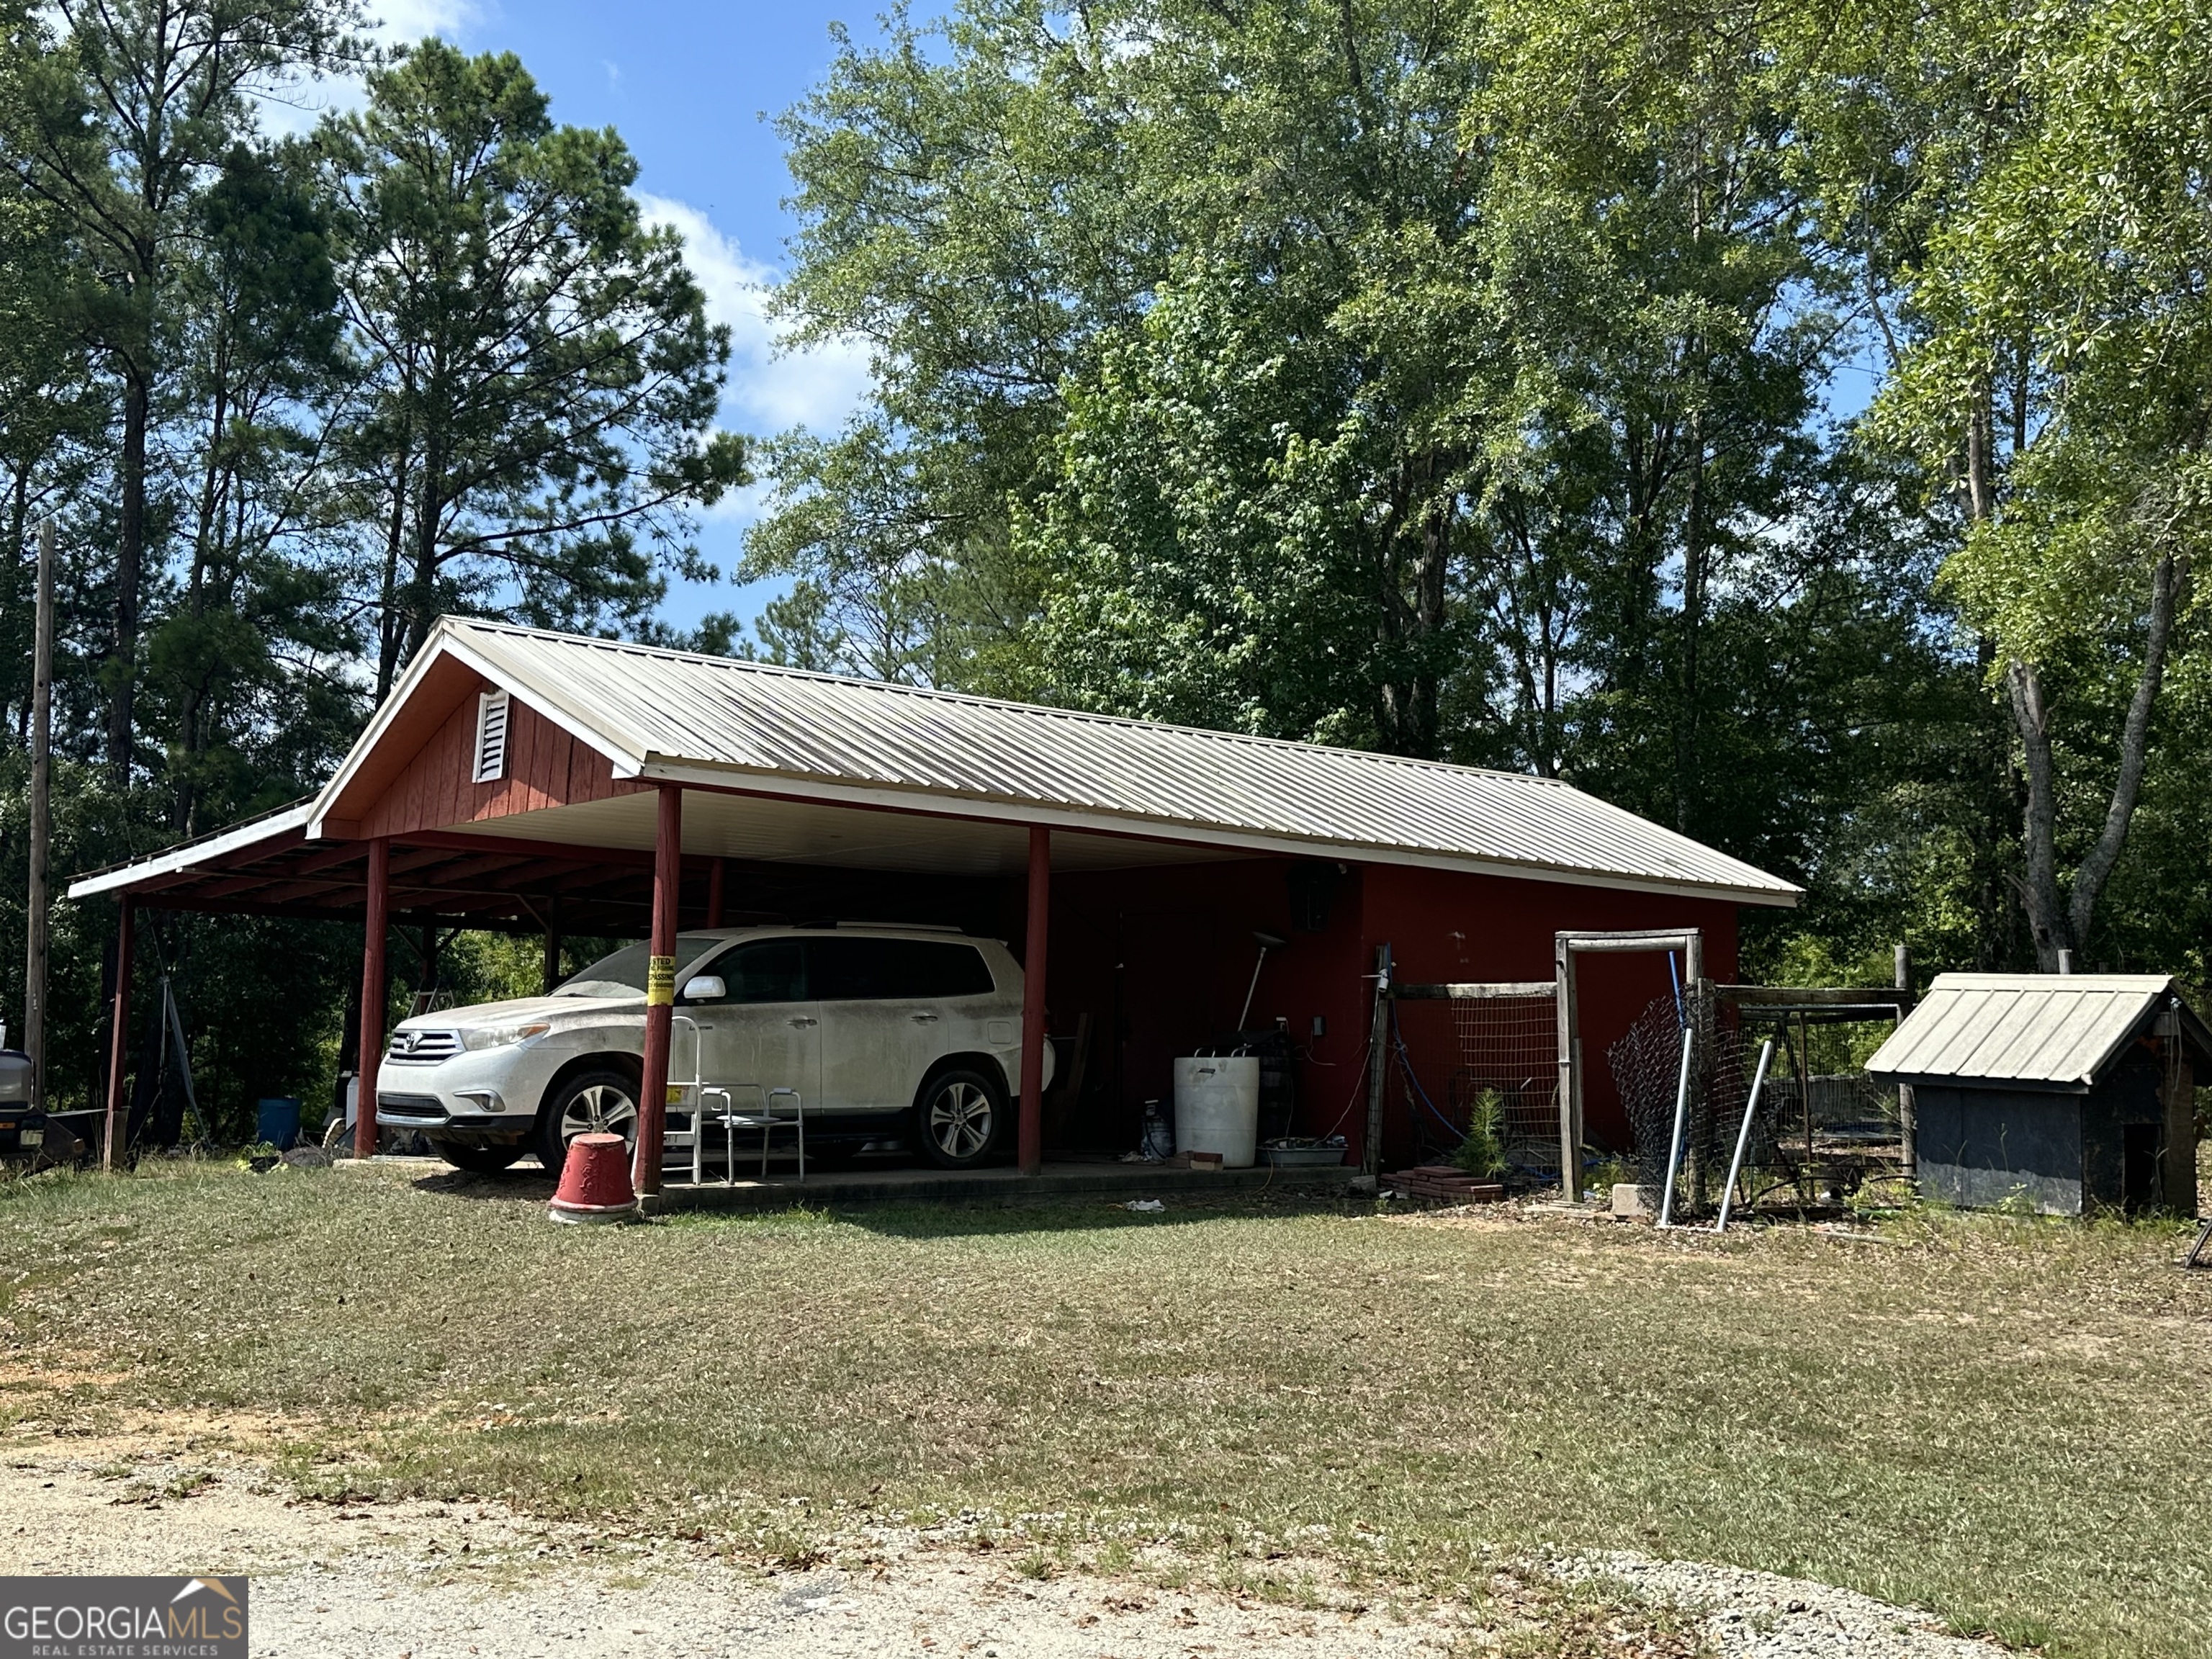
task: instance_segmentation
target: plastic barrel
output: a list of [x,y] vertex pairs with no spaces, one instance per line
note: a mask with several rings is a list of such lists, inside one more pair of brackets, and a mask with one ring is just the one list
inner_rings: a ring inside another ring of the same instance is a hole
[[1260,1063],[1256,1056],[1182,1057],[1173,1060],[1176,1146],[1184,1153],[1218,1152],[1225,1167],[1249,1167],[1255,1164],[1257,1140]]
[[263,1097],[258,1103],[257,1141],[274,1146],[281,1151],[292,1150],[299,1142],[301,1103],[297,1097]]

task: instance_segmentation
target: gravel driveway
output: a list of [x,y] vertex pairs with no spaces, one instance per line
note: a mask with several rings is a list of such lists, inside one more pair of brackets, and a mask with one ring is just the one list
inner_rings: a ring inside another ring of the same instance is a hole
[[[1224,1595],[1077,1575],[1030,1580],[1004,1552],[981,1553],[890,1533],[874,1535],[866,1565],[770,1575],[729,1564],[696,1544],[610,1535],[586,1527],[533,1522],[493,1506],[395,1503],[345,1508],[289,1502],[257,1471],[242,1467],[142,1464],[130,1472],[11,1447],[0,1485],[0,1573],[248,1572],[254,1654],[306,1659],[524,1659],[654,1655],[799,1659],[890,1655],[992,1659],[1183,1659],[1210,1653],[1276,1659],[1482,1653],[1499,1639],[1460,1607],[1285,1607]],[[1633,1639],[1610,1652],[1686,1654],[1698,1645],[1727,1659],[1990,1659],[1996,1649],[1933,1633],[1924,1618],[1855,1595],[1763,1574],[1610,1555],[1552,1564],[1554,1574],[1705,1612],[1684,1634],[1655,1648]]]

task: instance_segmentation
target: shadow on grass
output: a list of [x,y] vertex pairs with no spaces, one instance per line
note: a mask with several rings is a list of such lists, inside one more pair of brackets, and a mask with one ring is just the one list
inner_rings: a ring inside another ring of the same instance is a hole
[[1162,1212],[1132,1212],[1124,1200],[1075,1194],[1009,1201],[958,1200],[930,1200],[888,1196],[880,1201],[848,1201],[814,1207],[798,1201],[786,1207],[748,1212],[701,1211],[672,1212],[662,1218],[663,1224],[723,1227],[803,1221],[845,1224],[879,1237],[905,1240],[1103,1232],[1209,1223],[1226,1219],[1290,1219],[1309,1216],[1367,1213],[1372,1206],[1337,1194],[1241,1194],[1165,1199]]

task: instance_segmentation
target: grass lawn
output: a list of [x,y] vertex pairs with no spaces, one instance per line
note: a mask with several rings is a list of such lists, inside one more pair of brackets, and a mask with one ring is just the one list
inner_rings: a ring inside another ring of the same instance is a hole
[[1860,1243],[1786,1228],[1723,1240],[1556,1221],[1431,1218],[1252,1205],[1137,1216],[1100,1204],[1024,1210],[942,1208],[672,1220],[630,1230],[550,1226],[538,1184],[174,1166],[124,1180],[50,1176],[0,1190],[0,1419],[18,1432],[101,1427],[138,1408],[226,1413],[313,1490],[500,1498],[544,1513],[618,1513],[790,1552],[864,1512],[1023,1522],[1038,1555],[1117,1566],[1132,1541],[1171,1538],[1199,1571],[1266,1584],[1272,1557],[1324,1555],[1368,1580],[1448,1592],[1483,1580],[1481,1546],[1620,1547],[1798,1574],[1935,1608],[1954,1626],[2067,1654],[2197,1656],[2212,1651],[2212,1275],[2178,1272],[2180,1228],[1913,1217]]

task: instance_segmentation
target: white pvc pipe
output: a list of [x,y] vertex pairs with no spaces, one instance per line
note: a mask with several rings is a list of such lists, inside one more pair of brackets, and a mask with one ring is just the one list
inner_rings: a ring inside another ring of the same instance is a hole
[[1746,1154],[1752,1125],[1775,1045],[1771,1036],[1764,1043],[1740,1128],[1715,1232],[1724,1232],[1730,1215],[1736,1184]]
[[1672,1226],[1671,1213],[1686,1127],[1694,1031],[1694,1026],[1685,1025],[1682,1035],[1683,1041],[1674,1120],[1661,1214],[1656,1225],[1662,1230]]

